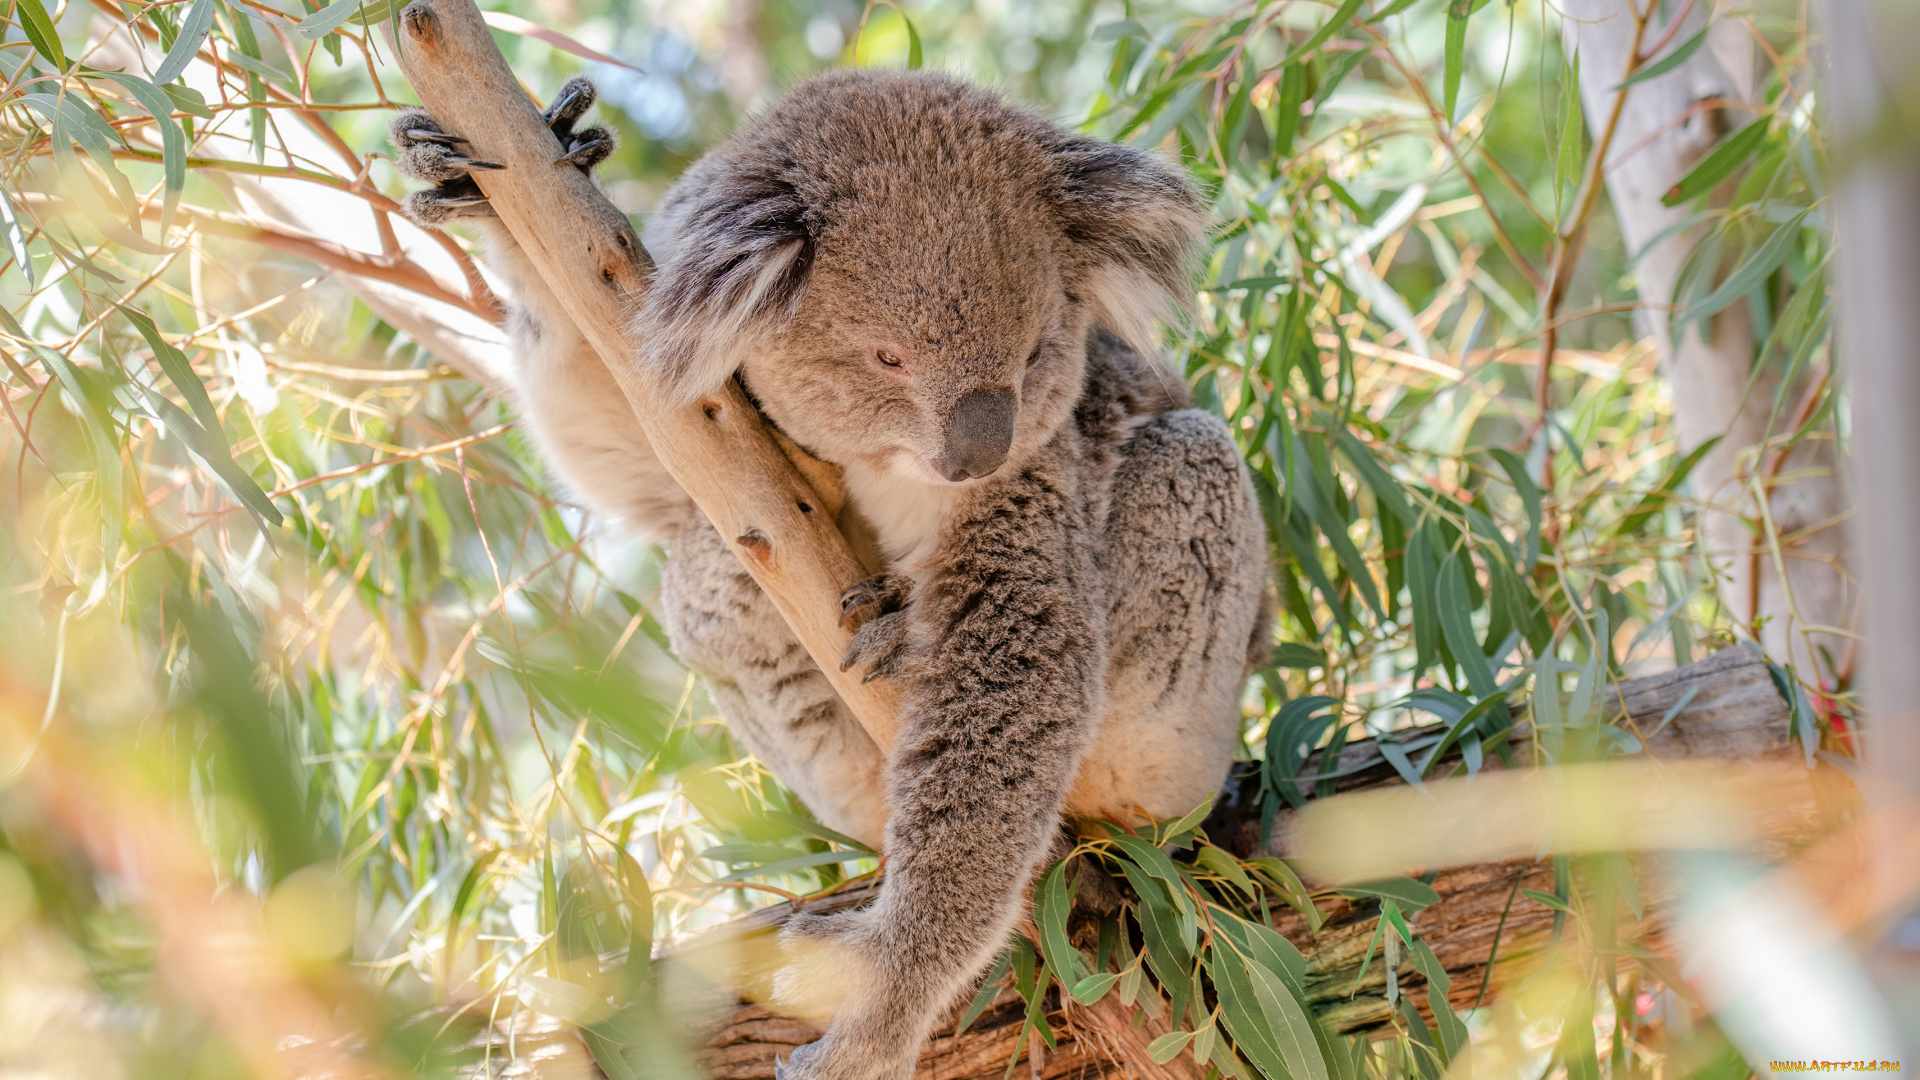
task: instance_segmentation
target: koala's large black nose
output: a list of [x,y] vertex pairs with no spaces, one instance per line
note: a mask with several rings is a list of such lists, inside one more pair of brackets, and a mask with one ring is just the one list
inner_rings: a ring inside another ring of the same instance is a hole
[[1013,436],[1016,405],[1011,389],[972,390],[961,397],[950,414],[945,448],[939,464],[942,474],[950,481],[957,482],[990,475],[1007,460]]

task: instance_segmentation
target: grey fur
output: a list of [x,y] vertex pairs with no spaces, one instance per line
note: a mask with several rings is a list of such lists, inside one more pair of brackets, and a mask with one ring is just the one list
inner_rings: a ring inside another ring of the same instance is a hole
[[[563,480],[634,529],[672,542],[659,606],[677,655],[702,675],[737,736],[830,826],[885,846],[889,872],[879,900],[862,911],[790,923],[789,938],[830,947],[789,971],[789,989],[813,976],[848,990],[824,1039],[795,1052],[780,1074],[793,1080],[906,1077],[934,1019],[1003,945],[1064,812],[1137,820],[1185,813],[1216,789],[1233,755],[1248,659],[1267,647],[1265,535],[1241,456],[1220,419],[1185,407],[1185,386],[1143,340],[1153,313],[1180,295],[1205,214],[1181,174],[1150,154],[1072,135],[981,90],[935,74],[843,72],[804,83],[691,169],[669,194],[648,236],[659,267],[638,318],[645,365],[684,398],[737,373],[772,421],[808,451],[845,469],[852,505],[876,539],[886,572],[847,591],[840,615],[855,636],[842,666],[902,682],[901,745],[884,761],[765,596],[663,473],[633,426],[597,359],[576,339],[505,233],[489,223],[491,262],[515,284],[519,406]],[[412,139],[401,165],[447,186],[445,142]]]

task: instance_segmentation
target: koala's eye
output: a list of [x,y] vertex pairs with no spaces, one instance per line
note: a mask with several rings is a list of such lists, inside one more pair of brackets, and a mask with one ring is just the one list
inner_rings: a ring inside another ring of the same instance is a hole
[[1042,349],[1039,347],[1036,348],[1026,361],[1027,366],[1030,368],[1037,364],[1041,357]]
[[897,369],[903,366],[904,361],[898,354],[889,349],[880,348],[875,350],[874,355],[876,360],[885,367]]

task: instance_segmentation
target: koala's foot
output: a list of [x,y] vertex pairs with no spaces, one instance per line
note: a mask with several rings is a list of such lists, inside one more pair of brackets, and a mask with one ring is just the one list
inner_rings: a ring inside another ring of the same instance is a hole
[[611,154],[615,146],[615,138],[611,129],[603,126],[593,126],[576,131],[573,126],[596,101],[597,91],[592,82],[584,77],[577,76],[568,80],[542,115],[564,149],[564,153],[553,164],[573,164],[588,173]]
[[862,681],[899,674],[908,654],[908,614],[912,581],[903,575],[881,574],[866,579],[848,588],[842,595],[840,625],[853,631],[853,638],[839,665],[841,672],[858,666],[868,669]]
[[901,1022],[916,1011],[904,1000],[888,1000],[895,981],[884,976],[886,950],[878,944],[876,913],[869,909],[826,916],[798,914],[782,929],[781,940],[794,955],[794,962],[776,977],[776,996],[791,1005],[845,993],[826,1036],[796,1049],[785,1061],[776,1063],[776,1080],[904,1080],[911,1075],[919,1050],[914,1024]]
[[[473,172],[505,168],[497,163],[476,159],[461,152],[467,141],[444,130],[426,110],[411,108],[402,111],[390,124],[389,139],[398,152],[395,165],[404,176],[436,185],[430,189],[409,194],[401,205],[408,217],[424,224],[438,224],[461,218],[493,217],[493,211],[473,178]],[[596,99],[596,90],[588,79],[577,77],[569,80],[542,115],[562,145],[563,153],[553,164],[572,164],[588,172],[611,154],[616,140],[609,128],[597,126],[576,130],[574,125]]]

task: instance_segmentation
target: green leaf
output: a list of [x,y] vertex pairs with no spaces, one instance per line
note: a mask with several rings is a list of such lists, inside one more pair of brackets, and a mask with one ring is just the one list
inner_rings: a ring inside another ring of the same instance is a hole
[[[11,202],[4,191],[0,191],[0,228],[4,229],[8,252],[25,277],[30,291],[37,288],[36,275],[24,230]],[[27,337],[23,331],[15,336]]]
[[1149,1044],[1148,1053],[1151,1060],[1158,1064],[1165,1064],[1173,1060],[1195,1037],[1197,1033],[1188,1031],[1174,1031],[1158,1037]]
[[895,6],[899,11],[909,39],[909,50],[907,64],[908,70],[919,70],[923,65],[923,52],[921,40],[914,25],[908,17],[903,7]]
[[1708,296],[1686,307],[1676,324],[1679,329],[1673,331],[1676,338],[1687,323],[1706,319],[1754,291],[1786,260],[1797,240],[1810,207],[1777,227],[1765,242],[1729,275],[1727,279]]
[[1492,670],[1474,634],[1470,619],[1471,608],[1461,553],[1449,553],[1439,568],[1436,601],[1438,618],[1446,641],[1456,660],[1465,672],[1466,678],[1476,697],[1484,698],[1495,693],[1498,687]]
[[187,142],[183,129],[172,118],[174,99],[155,85],[130,74],[104,71],[101,75],[125,89],[154,120],[161,136],[164,180],[164,197],[159,235],[164,240],[184,189],[186,174]]
[[1309,931],[1318,933],[1323,917],[1312,901],[1311,893],[1290,866],[1280,859],[1269,856],[1254,860],[1248,864],[1277,888],[1286,902],[1308,919]]
[[82,422],[81,426],[95,474],[95,482],[102,514],[104,535],[104,558],[109,566],[118,553],[121,534],[121,516],[118,509],[124,485],[117,430],[105,405],[90,392],[81,371],[66,358],[43,345],[33,350],[41,362],[58,380],[71,398]]
[[181,83],[169,83],[160,87],[173,102],[177,110],[203,119],[213,119],[215,114],[205,102],[204,97],[196,90]]
[[625,893],[629,914],[628,954],[626,961],[624,1000],[631,1001],[644,985],[645,977],[650,966],[653,937],[654,906],[651,887],[639,862],[624,850],[619,850],[619,879]]
[[[162,336],[151,317],[135,309],[122,308],[122,312],[147,342],[164,374],[188,403],[195,417],[210,434],[223,432],[219,418],[202,383],[193,371],[186,356]],[[222,433],[221,446],[226,444]]]
[[1383,507],[1411,529],[1416,523],[1416,516],[1412,507],[1407,501],[1402,487],[1375,458],[1371,450],[1362,443],[1348,429],[1339,432],[1339,446]]
[[194,58],[211,28],[214,14],[214,0],[194,0],[171,47],[154,73],[153,82],[157,85],[167,84],[178,78]]
[[1160,112],[1144,135],[1135,140],[1146,146],[1155,146],[1185,119],[1202,92],[1208,85],[1207,81],[1194,79],[1173,94],[1167,106]]
[[1225,879],[1241,890],[1252,900],[1256,895],[1256,887],[1241,865],[1232,856],[1218,848],[1210,845],[1202,845],[1197,850],[1195,860],[1197,866]]
[[1692,57],[1706,42],[1709,30],[1708,25],[1703,27],[1664,57],[1635,71],[1631,76],[1613,88],[1617,91],[1661,76],[1679,67]]
[[362,0],[335,0],[331,4],[300,21],[294,28],[300,35],[308,39],[317,39],[331,33],[359,10]]
[[1409,945],[1416,968],[1429,982],[1428,1004],[1436,1019],[1446,1062],[1450,1063],[1469,1042],[1469,1032],[1464,1022],[1452,1007],[1448,999],[1452,980],[1427,941],[1415,938]]
[[487,848],[473,863],[458,889],[451,909],[450,936],[452,923],[457,923],[458,919],[465,915],[472,899],[492,863],[503,851],[498,848]]
[[1416,651],[1415,669],[1412,674],[1416,680],[1438,661],[1442,630],[1440,623],[1438,593],[1438,573],[1434,552],[1442,547],[1436,540],[1437,529],[1429,522],[1412,531],[1409,537],[1405,562]]
[[1424,757],[1418,770],[1422,777],[1430,775],[1433,766],[1445,752],[1457,741],[1483,716],[1505,702],[1508,691],[1501,691],[1476,703],[1451,724],[1443,737]]
[[1540,553],[1540,537],[1543,518],[1541,493],[1530,476],[1524,460],[1512,451],[1502,448],[1493,448],[1489,453],[1501,466],[1522,502],[1527,516],[1529,525],[1525,550],[1520,561],[1523,568],[1531,568]]
[[1545,906],[1557,911],[1572,914],[1572,909],[1567,902],[1554,894],[1532,890],[1522,889],[1521,894]]
[[1392,901],[1403,908],[1415,912],[1438,903],[1440,898],[1431,886],[1411,878],[1397,877],[1374,882],[1343,886],[1336,890],[1340,895],[1352,898],[1374,898]]
[[1129,37],[1149,38],[1150,36],[1146,29],[1138,23],[1131,20],[1122,19],[1105,23],[1094,29],[1090,39],[1095,42],[1113,41]]
[[1370,18],[1369,22],[1376,24],[1413,6],[1419,0],[1394,0]]
[[1120,974],[1110,972],[1090,975],[1076,982],[1070,990],[1071,997],[1080,1004],[1091,1006],[1104,997],[1122,979]]
[[1671,208],[1709,191],[1729,177],[1752,157],[1768,139],[1772,116],[1763,116],[1730,136],[1692,168],[1683,178],[1662,196],[1662,203]]
[[1629,535],[1636,531],[1649,519],[1664,508],[1675,492],[1697,465],[1724,437],[1717,435],[1705,441],[1670,466],[1658,487],[1644,495],[1630,512],[1622,518],[1613,530],[1614,535]]
[[1210,795],[1181,818],[1155,824],[1152,831],[1157,844],[1171,843],[1197,829],[1213,810],[1214,797]]
[[1458,94],[1464,68],[1464,48],[1468,19],[1472,9],[1472,0],[1449,0],[1444,45],[1443,93],[1444,118],[1449,127],[1455,123]]
[[1068,860],[1061,860],[1053,865],[1041,878],[1034,890],[1034,917],[1040,937],[1039,945],[1049,967],[1064,988],[1073,987],[1086,976],[1081,955],[1068,938],[1067,923],[1071,908],[1071,899],[1065,877]]
[[65,71],[69,65],[57,33],[57,27],[40,0],[18,0],[15,11],[20,15],[19,24],[23,32],[39,54],[60,71]]
[[1269,661],[1270,667],[1305,670],[1326,666],[1325,654],[1321,650],[1300,643],[1284,642],[1276,647]]
[[1339,8],[1302,44],[1289,52],[1281,62],[1282,65],[1290,64],[1310,54],[1348,24],[1361,7],[1362,0],[1343,0]]
[[1187,899],[1183,879],[1169,857],[1145,837],[1115,829],[1111,841],[1145,874],[1162,884],[1167,901],[1179,909],[1187,908]]
[[[1370,567],[1360,554],[1348,531],[1347,523],[1341,519],[1331,500],[1332,492],[1320,490],[1320,481],[1315,478],[1315,468],[1296,469],[1292,490],[1293,496],[1326,537],[1337,559],[1370,609],[1383,621],[1386,616]],[[1334,602],[1334,596],[1329,594],[1329,603]]]
[[1256,924],[1240,923],[1237,928],[1229,915],[1222,925],[1241,931],[1222,933],[1226,943],[1209,950],[1208,970],[1213,979],[1226,1025],[1240,1051],[1269,1077],[1279,1080],[1327,1080],[1329,1075],[1318,1032],[1309,1013],[1281,975],[1256,960],[1245,944],[1245,933]]
[[1600,1070],[1597,1058],[1598,1045],[1593,1035],[1594,994],[1592,987],[1583,985],[1573,996],[1565,1014],[1556,1051],[1564,1064],[1567,1080],[1600,1080]]
[[1584,161],[1584,130],[1579,78],[1580,58],[1576,50],[1562,89],[1564,101],[1558,158],[1556,164],[1556,184],[1579,179]]

